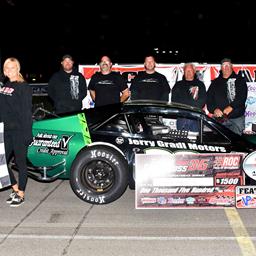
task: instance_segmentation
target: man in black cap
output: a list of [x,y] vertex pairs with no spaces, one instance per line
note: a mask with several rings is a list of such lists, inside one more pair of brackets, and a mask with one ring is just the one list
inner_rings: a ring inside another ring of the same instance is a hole
[[237,134],[241,135],[245,127],[245,115],[244,117],[246,107],[245,103],[247,98],[248,91],[246,81],[242,76],[238,75],[234,72],[231,60],[226,58],[221,61],[221,70],[220,74],[217,78],[213,80],[207,92],[207,109],[212,113],[214,117],[221,121],[224,125]]
[[72,56],[67,54],[62,57],[61,68],[58,72],[54,73],[50,80],[48,84],[48,95],[52,100],[54,105],[54,109],[56,114],[72,112],[76,111],[80,111],[82,108],[82,100],[86,97],[87,93],[87,88],[86,81],[83,75],[77,71],[74,67],[74,62]]

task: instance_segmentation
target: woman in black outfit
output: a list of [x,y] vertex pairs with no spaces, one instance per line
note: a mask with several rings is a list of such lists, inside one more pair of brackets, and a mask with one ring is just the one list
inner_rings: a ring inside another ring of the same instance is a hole
[[16,164],[18,168],[19,174],[18,183],[16,180],[12,170],[9,167],[9,172],[12,188],[13,190],[6,202],[10,204],[11,207],[15,207],[24,203],[24,196],[27,179],[27,170],[26,159],[28,147],[32,140],[32,89],[23,78],[20,72],[20,62],[15,58],[9,58],[5,60],[3,67],[4,75],[9,79],[0,89],[0,107],[1,119],[4,124],[4,137],[6,160],[8,164],[12,155],[14,154]]

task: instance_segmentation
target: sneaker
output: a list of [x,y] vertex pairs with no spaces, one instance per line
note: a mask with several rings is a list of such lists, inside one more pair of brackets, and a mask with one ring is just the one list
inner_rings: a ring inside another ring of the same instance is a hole
[[12,200],[10,204],[10,207],[17,207],[24,203],[24,197],[21,197],[17,194],[16,193]]
[[13,190],[6,201],[6,203],[10,204],[15,196],[16,194],[17,193]]

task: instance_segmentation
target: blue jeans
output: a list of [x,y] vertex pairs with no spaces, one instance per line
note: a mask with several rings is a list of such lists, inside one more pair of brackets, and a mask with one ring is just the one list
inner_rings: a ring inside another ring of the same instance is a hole
[[178,118],[177,121],[177,130],[183,130],[195,132],[199,132],[199,125],[197,120],[193,120],[184,118]]
[[239,135],[242,135],[243,131],[245,128],[245,116],[241,116],[241,117],[229,119],[225,120],[222,124],[228,128],[235,133]]

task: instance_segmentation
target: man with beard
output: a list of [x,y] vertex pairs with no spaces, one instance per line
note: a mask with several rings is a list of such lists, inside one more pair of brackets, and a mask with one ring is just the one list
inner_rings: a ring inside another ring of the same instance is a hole
[[217,78],[213,80],[207,92],[207,108],[209,112],[213,114],[213,116],[229,129],[238,134],[241,135],[245,127],[245,112],[246,106],[245,104],[247,97],[248,90],[246,82],[244,78],[234,72],[232,63],[230,59],[225,58],[221,62],[221,70],[220,74]]
[[74,67],[74,62],[72,56],[67,54],[62,57],[61,69],[52,76],[49,82],[48,87],[48,94],[52,101],[54,105],[54,109],[57,114],[78,111],[82,109],[82,100],[87,96],[87,90],[86,81],[83,75],[77,71]]
[[129,96],[129,90],[126,82],[124,78],[117,72],[112,71],[112,62],[108,56],[103,56],[100,61],[99,68],[100,66],[100,71],[95,73],[91,78],[88,87],[91,97],[94,102],[96,107],[123,102],[127,100]]

